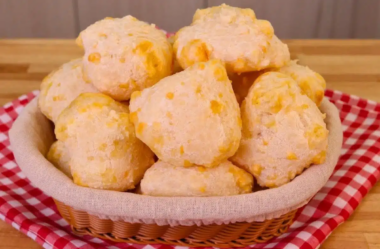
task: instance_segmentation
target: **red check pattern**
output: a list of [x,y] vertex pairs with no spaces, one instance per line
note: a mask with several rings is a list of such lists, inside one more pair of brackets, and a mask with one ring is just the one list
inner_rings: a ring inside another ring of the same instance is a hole
[[[340,92],[328,90],[325,95],[339,108],[344,130],[344,142],[340,159],[333,174],[327,183],[306,206],[299,211],[297,216],[287,233],[264,244],[251,245],[251,248],[300,248],[305,249],[318,247],[338,225],[342,224],[353,212],[362,199],[380,178],[380,104],[344,94]],[[36,241],[45,248],[62,248],[67,249],[76,248],[87,249],[98,248],[117,249],[122,248],[135,249],[179,249],[180,247],[161,245],[141,245],[116,243],[88,236],[77,236],[72,233],[68,224],[59,214],[52,199],[30,184],[15,162],[10,146],[8,136],[8,130],[25,105],[39,93],[34,92],[23,96],[0,109],[0,218]]]

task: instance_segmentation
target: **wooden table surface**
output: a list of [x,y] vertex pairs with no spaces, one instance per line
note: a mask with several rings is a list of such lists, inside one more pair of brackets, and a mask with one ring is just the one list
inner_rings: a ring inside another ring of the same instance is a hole
[[[300,64],[307,65],[324,76],[328,88],[337,90],[380,102],[380,40],[287,40],[293,58],[299,60]],[[75,45],[73,40],[0,40],[0,106],[23,94],[39,88],[40,81],[49,72],[63,63],[82,55],[80,49]],[[378,182],[348,220],[334,231],[330,237],[325,241],[321,248],[326,249],[340,249],[351,248],[355,249],[380,248],[380,186]],[[0,249],[19,248],[41,248],[38,244],[13,228],[9,225],[0,220]]]

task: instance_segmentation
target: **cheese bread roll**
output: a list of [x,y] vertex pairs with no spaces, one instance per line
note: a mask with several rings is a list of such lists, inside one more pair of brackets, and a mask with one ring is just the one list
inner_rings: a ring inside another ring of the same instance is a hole
[[38,102],[41,112],[48,118],[55,123],[60,113],[81,93],[96,92],[98,91],[92,84],[84,82],[82,71],[82,58],[74,60],[62,65],[59,69],[52,72],[46,77],[43,80],[40,87],[41,92],[40,93]]
[[312,164],[320,164],[324,162],[328,143],[328,132],[324,120],[324,116],[313,101],[302,93],[297,83],[290,77],[284,74],[275,72],[269,72],[262,75],[255,81],[242,105],[242,116],[243,124],[241,144],[236,154],[231,160],[254,175],[259,185],[265,187],[278,187],[290,181],[297,175]]
[[137,137],[150,147],[155,154],[163,161],[176,166],[184,166],[201,165],[207,167],[214,167],[233,155],[238,148],[241,136],[241,122],[239,106],[234,95],[232,87],[222,63],[218,60],[212,60],[208,62],[196,64],[179,73],[165,78],[152,87],[139,92],[133,93],[130,104],[131,118],[134,123]]
[[151,86],[171,73],[172,59],[172,48],[164,33],[154,27],[131,16],[127,16],[122,18],[107,18],[93,24],[80,33],[77,43],[84,48],[85,53],[83,60],[84,75],[88,81],[92,82],[99,91],[108,95],[119,101],[128,100],[133,91],[140,90]]
[[212,168],[206,168],[201,166],[188,168],[175,166],[169,164],[158,160],[151,168],[147,170],[141,183],[141,191],[143,195],[162,196],[167,196],[171,197],[178,196],[184,197],[207,196],[227,196],[248,193],[252,192],[253,178],[249,173],[235,166],[229,161],[224,162],[216,167]]
[[136,138],[133,125],[130,121],[129,116],[128,107],[101,93],[89,93],[82,94],[71,103],[69,107],[65,109],[59,117],[55,129],[55,133],[58,140],[63,142],[68,150],[71,157],[70,162],[71,171],[74,182],[79,185],[94,188],[121,191],[132,189],[140,182],[146,169],[154,163],[154,156],[147,146]]
[[283,44],[274,34],[273,28],[269,21],[256,19],[254,12],[250,9],[243,9],[224,5],[196,11],[192,24],[179,30],[174,37],[174,50],[177,59],[182,68],[186,68],[197,62],[206,61],[213,58],[218,59],[224,62],[229,73],[238,73],[254,71],[258,71],[263,69],[283,66],[291,59],[287,45]]

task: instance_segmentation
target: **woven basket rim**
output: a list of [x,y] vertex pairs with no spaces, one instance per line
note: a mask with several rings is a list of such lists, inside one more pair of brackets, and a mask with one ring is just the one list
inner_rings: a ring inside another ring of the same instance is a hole
[[[342,130],[338,111],[336,107],[325,98],[322,103],[320,109],[327,114],[326,122],[329,130],[329,145],[326,162],[320,165],[312,166],[291,182],[280,187],[242,195],[219,197],[156,197],[140,195],[132,193],[92,189],[75,185],[73,182],[46,160],[44,156],[54,139],[50,122],[39,112],[36,98],[28,104],[15,122],[10,131],[10,139],[16,161],[24,173],[34,185],[50,196],[70,206],[96,215],[100,217],[131,222],[137,222],[178,225],[207,224],[218,224],[243,221],[261,221],[278,217],[303,205],[323,187],[332,173],[340,154],[342,139]],[[312,177],[314,184],[306,184]],[[231,208],[232,203],[239,208]],[[31,134],[37,137],[31,140]]]
[[80,235],[88,235],[117,242],[144,244],[164,244],[193,247],[211,247],[226,248],[245,247],[257,243],[263,243],[286,232],[293,221],[296,214],[297,210],[291,211],[275,219],[267,220],[263,222],[253,222],[249,223],[245,222],[221,225],[212,224],[208,226],[158,226],[155,224],[135,223],[121,222],[117,221],[115,222],[92,215],[86,212],[76,210],[54,199],[58,210],[62,216],[71,226],[74,233]]

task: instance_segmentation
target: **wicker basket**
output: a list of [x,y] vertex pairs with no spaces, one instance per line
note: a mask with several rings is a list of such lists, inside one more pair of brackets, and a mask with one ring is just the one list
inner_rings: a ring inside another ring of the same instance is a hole
[[286,232],[294,219],[297,209],[283,215],[278,218],[273,219],[262,222],[242,222],[219,225],[213,224],[212,225],[192,226],[159,226],[155,224],[133,223],[135,224],[122,221],[114,221],[107,219],[101,219],[97,216],[91,215],[86,212],[77,210],[58,201],[54,200],[61,215],[71,226],[73,232],[79,235],[88,235],[117,242],[125,242],[143,244],[162,244],[177,245],[193,247],[218,247],[222,248],[241,247],[259,243],[265,242]]
[[311,167],[291,182],[279,188],[268,189],[250,194],[222,197],[178,197],[174,198],[145,196],[133,193],[102,190],[80,187],[46,160],[45,155],[55,138],[51,124],[40,112],[36,100],[27,105],[14,124],[10,132],[10,139],[16,161],[24,173],[32,183],[54,199],[59,211],[65,220],[69,222],[74,232],[81,235],[85,234],[114,241],[147,244],[166,244],[188,246],[240,247],[267,241],[286,232],[293,220],[298,209],[307,203],[325,184],[333,171],[339,157],[342,141],[342,131],[337,109],[325,99],[322,103],[321,108],[327,115],[326,122],[330,131],[329,138],[329,146],[326,162],[315,167]]

